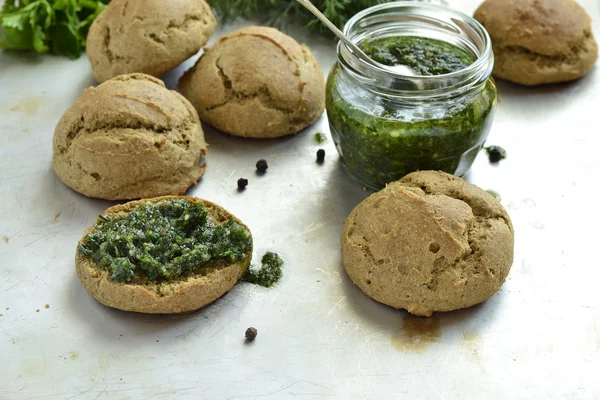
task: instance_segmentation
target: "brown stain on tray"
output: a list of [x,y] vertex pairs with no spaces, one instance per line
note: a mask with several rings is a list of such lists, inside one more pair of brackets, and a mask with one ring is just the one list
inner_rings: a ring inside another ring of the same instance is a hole
[[481,337],[477,332],[473,331],[464,331],[463,334],[463,339],[461,344],[463,348],[467,351],[467,354],[471,360],[480,365],[482,361],[480,352],[481,342]]
[[400,332],[392,336],[392,343],[395,348],[404,351],[421,353],[425,351],[431,344],[436,342],[441,336],[441,327],[440,318],[434,314],[432,317],[424,317],[406,316],[402,322],[402,328]]
[[27,116],[31,116],[35,115],[40,107],[41,103],[41,97],[29,96],[22,98],[15,106],[11,107],[11,111],[16,112],[21,112]]

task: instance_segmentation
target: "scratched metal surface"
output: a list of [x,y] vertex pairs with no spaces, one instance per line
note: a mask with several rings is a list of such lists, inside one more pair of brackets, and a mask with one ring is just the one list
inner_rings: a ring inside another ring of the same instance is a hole
[[[491,166],[482,155],[476,162],[468,179],[484,188],[498,191],[513,220],[517,236],[515,262],[508,281],[493,299],[469,310],[434,316],[424,327],[403,313],[371,301],[351,283],[342,268],[338,246],[341,224],[352,208],[368,195],[342,170],[330,138],[325,145],[328,157],[323,167],[314,163],[317,146],[311,135],[318,130],[328,131],[325,117],[304,133],[288,139],[261,142],[236,139],[208,130],[209,166],[206,176],[190,193],[224,205],[253,228],[256,247],[255,260],[268,249],[281,252],[288,262],[282,284],[269,290],[241,283],[216,303],[196,313],[179,316],[148,316],[125,313],[102,307],[81,287],[74,269],[74,250],[82,231],[111,203],[85,198],[64,187],[50,168],[53,128],[64,110],[93,82],[86,58],[74,61],[47,56],[0,55],[0,355],[0,399],[259,399],[311,398],[328,399],[416,398],[425,399],[600,399],[600,335],[599,264],[594,252],[598,245],[600,171],[598,123],[600,70],[573,84],[528,90],[501,82],[497,117],[489,142],[506,147],[509,157],[498,166]],[[297,39],[310,43],[326,71],[333,65],[333,43],[298,33]],[[598,1],[581,1],[595,20],[594,28],[598,37],[600,16]],[[265,157],[271,165],[265,177],[254,176],[254,162]],[[258,338],[250,346],[243,343],[244,332],[249,325],[258,328]],[[237,178],[248,177],[251,183],[244,194],[235,192]],[[470,14],[477,2],[464,0],[451,3]],[[171,88],[188,64],[165,77]],[[236,28],[239,24],[222,27],[218,34]]]

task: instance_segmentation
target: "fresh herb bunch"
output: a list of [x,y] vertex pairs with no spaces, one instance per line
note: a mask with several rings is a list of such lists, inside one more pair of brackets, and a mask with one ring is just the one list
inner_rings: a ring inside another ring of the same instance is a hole
[[[327,31],[325,27],[296,1],[292,0],[207,0],[224,22],[238,17],[251,18],[258,18],[264,23],[280,28],[284,28],[291,23],[298,23],[323,32]],[[375,5],[389,2],[393,0],[313,0],[313,4],[323,12],[333,23],[342,28],[348,20],[358,12]],[[419,1],[445,4],[446,0],[414,0]]]
[[77,58],[85,49],[86,39],[89,28],[96,17],[103,11],[110,0],[6,0],[0,12],[0,49],[23,50],[33,50],[40,53],[48,52],[73,58]]

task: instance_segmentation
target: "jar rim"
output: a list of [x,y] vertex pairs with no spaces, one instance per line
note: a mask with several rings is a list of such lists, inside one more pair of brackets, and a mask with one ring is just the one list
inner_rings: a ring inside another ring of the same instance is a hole
[[473,18],[448,6],[412,1],[397,1],[372,6],[358,13],[347,22],[344,28],[344,33],[354,42],[358,42],[362,37],[355,38],[354,30],[364,28],[363,24],[371,18],[384,17],[389,18],[395,14],[400,22],[400,16],[412,17],[421,22],[437,23],[446,27],[447,32],[455,31],[457,35],[465,29],[478,36],[480,44],[474,42],[475,38],[466,35],[471,45],[477,49],[477,58],[473,63],[462,69],[450,73],[437,75],[421,75],[417,76],[400,74],[384,68],[379,68],[363,61],[358,57],[342,42],[338,42],[338,58],[345,68],[349,69],[359,80],[370,86],[377,81],[403,81],[413,85],[405,85],[399,90],[391,90],[399,93],[419,91],[424,95],[428,92],[437,92],[441,89],[449,90],[485,82],[490,77],[493,67],[494,59],[490,36],[483,26]]

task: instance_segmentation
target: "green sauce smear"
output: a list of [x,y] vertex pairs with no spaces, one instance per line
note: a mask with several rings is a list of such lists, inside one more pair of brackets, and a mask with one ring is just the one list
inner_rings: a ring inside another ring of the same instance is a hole
[[109,218],[101,215],[97,220],[94,231],[84,237],[78,248],[79,254],[93,260],[100,269],[109,271],[112,280],[118,282],[170,281],[202,272],[203,268],[215,266],[219,263],[232,263],[245,259],[252,250],[252,238],[250,232],[243,226],[232,220],[219,224],[210,216],[203,205],[177,199],[153,203],[147,202],[126,215]]
[[267,252],[262,258],[262,268],[249,267],[242,279],[242,280],[265,287],[270,287],[277,283],[281,278],[283,274],[282,269],[284,262],[282,258],[278,254],[271,252]]
[[[496,86],[491,78],[481,88],[448,100],[422,100],[399,103],[381,95],[370,92],[350,79],[337,64],[332,70],[327,81],[327,112],[334,141],[345,165],[356,178],[364,184],[376,189],[383,188],[386,184],[397,180],[409,173],[419,170],[439,170],[460,176],[465,174],[485,143],[492,121],[492,113],[496,98]],[[463,69],[475,61],[475,56],[452,44],[424,37],[402,36],[363,41],[359,45],[369,56],[384,64],[391,65],[403,64],[409,66],[421,75],[434,75],[445,74]]]
[[316,142],[320,144],[325,142],[327,140],[327,136],[322,132],[318,132],[314,134],[314,138]]

